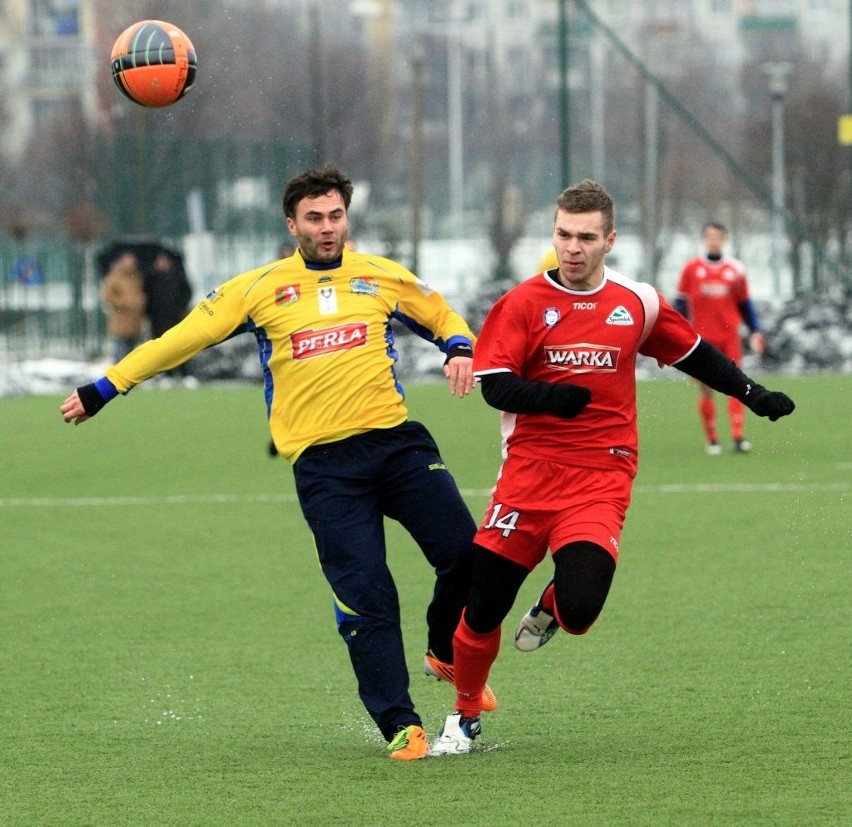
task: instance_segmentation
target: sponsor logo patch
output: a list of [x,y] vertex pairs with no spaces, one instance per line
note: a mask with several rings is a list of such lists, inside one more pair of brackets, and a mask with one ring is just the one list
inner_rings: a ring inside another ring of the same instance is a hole
[[588,373],[611,373],[617,370],[620,347],[615,347],[585,343],[563,345],[544,346],[544,352],[545,366],[551,369],[579,374]]
[[346,350],[350,350],[365,345],[367,340],[367,324],[362,322],[340,325],[318,330],[311,329],[292,334],[291,339],[293,360],[302,360]]
[[275,302],[276,306],[286,306],[294,303],[300,299],[300,287],[297,283],[296,285],[288,285],[276,287],[275,292]]
[[613,310],[606,321],[606,324],[621,326],[632,326],[634,323],[634,319],[628,310],[624,307],[620,305]]
[[716,298],[721,298],[726,297],[730,292],[727,284],[716,282],[707,282],[701,284],[700,293],[705,296]]
[[321,287],[318,292],[319,312],[324,315],[337,313],[338,309],[336,289],[333,285],[329,287]]

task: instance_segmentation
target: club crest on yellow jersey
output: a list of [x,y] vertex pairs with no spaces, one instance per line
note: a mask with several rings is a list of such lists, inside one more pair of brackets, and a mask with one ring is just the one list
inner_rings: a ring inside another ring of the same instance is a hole
[[298,301],[301,295],[299,285],[286,285],[275,288],[275,302],[276,306],[288,306]]
[[353,294],[363,294],[375,296],[379,296],[379,283],[377,279],[370,277],[357,277],[350,279],[350,289]]

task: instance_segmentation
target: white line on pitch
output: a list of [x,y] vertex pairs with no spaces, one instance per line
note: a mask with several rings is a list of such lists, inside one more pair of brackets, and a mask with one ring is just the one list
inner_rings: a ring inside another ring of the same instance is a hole
[[[295,493],[274,494],[217,494],[138,496],[0,498],[0,507],[111,507],[197,504],[276,503],[296,503],[298,498]],[[852,490],[852,483],[842,482],[820,483],[713,483],[638,485],[634,486],[634,493],[643,494],[741,493],[783,492],[794,493],[823,492],[844,492]],[[473,497],[489,497],[492,489],[461,489],[462,495]]]

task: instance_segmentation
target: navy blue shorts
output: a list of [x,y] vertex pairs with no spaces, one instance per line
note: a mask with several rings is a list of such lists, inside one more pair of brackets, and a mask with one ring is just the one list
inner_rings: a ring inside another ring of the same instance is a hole
[[376,429],[332,443],[313,446],[305,450],[293,466],[301,508],[315,539],[320,563],[336,597],[339,623],[349,617],[370,617],[399,623],[399,606],[396,588],[386,563],[384,517],[396,520],[411,534],[439,578],[457,569],[460,560],[470,561],[476,525],[428,430],[420,423],[408,421],[390,429]]

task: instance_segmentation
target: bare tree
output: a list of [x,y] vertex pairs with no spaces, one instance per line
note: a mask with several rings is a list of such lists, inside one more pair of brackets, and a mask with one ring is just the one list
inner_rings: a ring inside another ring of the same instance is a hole
[[[827,75],[823,66],[800,53],[795,57],[790,90],[784,102],[784,135],[787,208],[792,220],[788,225],[794,271],[794,285],[800,290],[807,286],[816,291],[827,286],[837,271],[820,265],[829,257],[841,265],[849,260],[848,240],[852,229],[852,204],[849,197],[850,178],[848,151],[838,143],[836,135],[837,116],[843,112],[843,92],[837,78]],[[768,93],[758,87],[756,91],[762,92],[765,114],[752,120],[746,152],[750,162],[768,179],[771,172],[770,143],[766,138],[770,131]],[[809,243],[815,245],[816,251],[810,257],[811,271],[807,278],[802,269],[806,260],[803,247]],[[760,66],[752,68],[753,75],[760,73]]]

